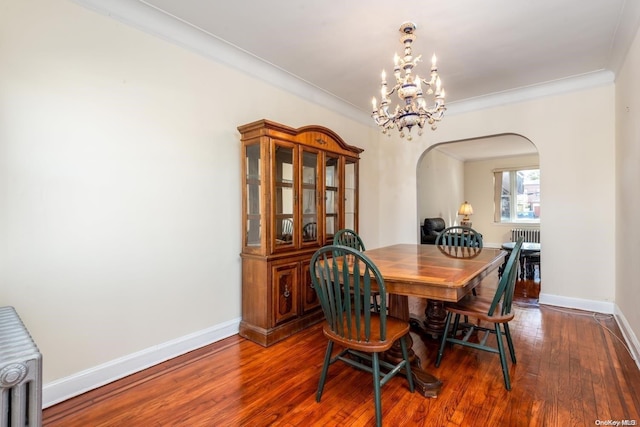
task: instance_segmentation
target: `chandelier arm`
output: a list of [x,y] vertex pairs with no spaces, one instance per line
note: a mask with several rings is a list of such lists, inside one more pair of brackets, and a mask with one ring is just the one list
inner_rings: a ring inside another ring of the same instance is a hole
[[398,90],[401,86],[401,84],[399,83],[395,85],[391,88],[391,90],[387,92],[386,96],[387,98]]

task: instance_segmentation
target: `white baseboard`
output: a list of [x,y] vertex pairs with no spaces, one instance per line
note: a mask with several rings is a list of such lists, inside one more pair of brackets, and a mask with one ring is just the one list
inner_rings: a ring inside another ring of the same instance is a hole
[[615,318],[626,342],[632,357],[635,361],[640,370],[640,342],[638,338],[633,331],[625,317],[623,313],[616,304],[615,309]]
[[58,380],[43,385],[43,409],[117,380],[173,358],[223,339],[238,333],[239,329],[240,317],[156,346],[148,348]]
[[540,293],[539,298],[539,304],[549,305],[582,310],[601,313],[613,314],[615,305],[614,302],[598,301],[554,295],[550,294]]

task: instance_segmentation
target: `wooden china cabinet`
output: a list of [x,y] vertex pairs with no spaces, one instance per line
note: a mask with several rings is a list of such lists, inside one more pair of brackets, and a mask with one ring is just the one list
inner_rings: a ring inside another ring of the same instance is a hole
[[264,346],[268,346],[293,334],[322,319],[323,315],[310,279],[309,268],[310,258],[318,248],[332,242],[335,232],[342,228],[358,229],[358,160],[362,149],[348,145],[334,132],[321,126],[309,126],[294,129],[265,119],[238,127],[242,143],[242,320],[240,324],[240,335]]

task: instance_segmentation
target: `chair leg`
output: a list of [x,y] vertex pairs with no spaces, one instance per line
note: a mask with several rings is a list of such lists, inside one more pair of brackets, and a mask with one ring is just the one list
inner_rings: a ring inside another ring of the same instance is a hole
[[379,313],[380,311],[380,305],[378,301],[379,294],[375,293],[372,295],[373,301],[373,306],[374,312]]
[[316,402],[320,402],[323,391],[324,386],[329,365],[330,365],[331,356],[333,349],[333,341],[329,340],[328,342],[323,365],[317,391],[316,398]]
[[500,360],[502,367],[503,374],[505,386],[507,390],[511,390],[510,379],[509,377],[508,364],[505,352],[500,325],[499,323],[495,323],[495,329],[498,349],[499,351]]
[[376,427],[382,427],[382,420],[381,397],[380,374],[379,357],[379,353],[375,352],[372,355],[372,364],[374,392],[375,405],[376,419]]
[[516,363],[516,359],[514,346],[512,340],[508,323],[504,324],[505,333],[510,353],[511,359],[514,364]]
[[439,367],[442,357],[443,357],[444,349],[446,345],[448,333],[451,321],[452,316],[452,312],[448,312],[447,315],[444,329],[439,350],[438,353],[435,365],[437,367]]
[[[472,290],[472,294],[473,296],[477,296],[477,293],[476,288],[473,288]],[[467,324],[469,323],[468,317],[466,314],[464,317],[464,323]]]
[[414,384],[411,369],[406,340],[406,335],[400,339],[401,348],[404,361],[405,365],[404,364],[406,376],[409,384],[410,393],[414,393]]
[[457,333],[460,323],[460,314],[456,314],[455,318],[454,319],[454,323],[452,331],[452,336],[455,337]]

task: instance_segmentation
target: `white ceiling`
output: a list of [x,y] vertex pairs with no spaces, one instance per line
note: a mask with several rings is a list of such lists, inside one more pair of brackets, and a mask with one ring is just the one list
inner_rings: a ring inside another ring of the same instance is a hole
[[405,0],[398,2],[383,0],[274,0],[266,1],[246,0],[222,1],[200,0],[137,0],[140,4],[151,6],[214,37],[222,40],[344,101],[362,111],[370,113],[372,95],[378,95],[381,69],[392,70],[394,52],[402,53],[398,29],[404,21],[413,21],[418,27],[413,54],[423,54],[423,62],[416,73],[427,75],[432,53],[437,53],[439,72],[446,90],[448,106],[488,95],[527,88],[552,82],[557,85],[565,80],[605,72],[615,76],[636,33],[640,19],[640,1],[634,0]]

